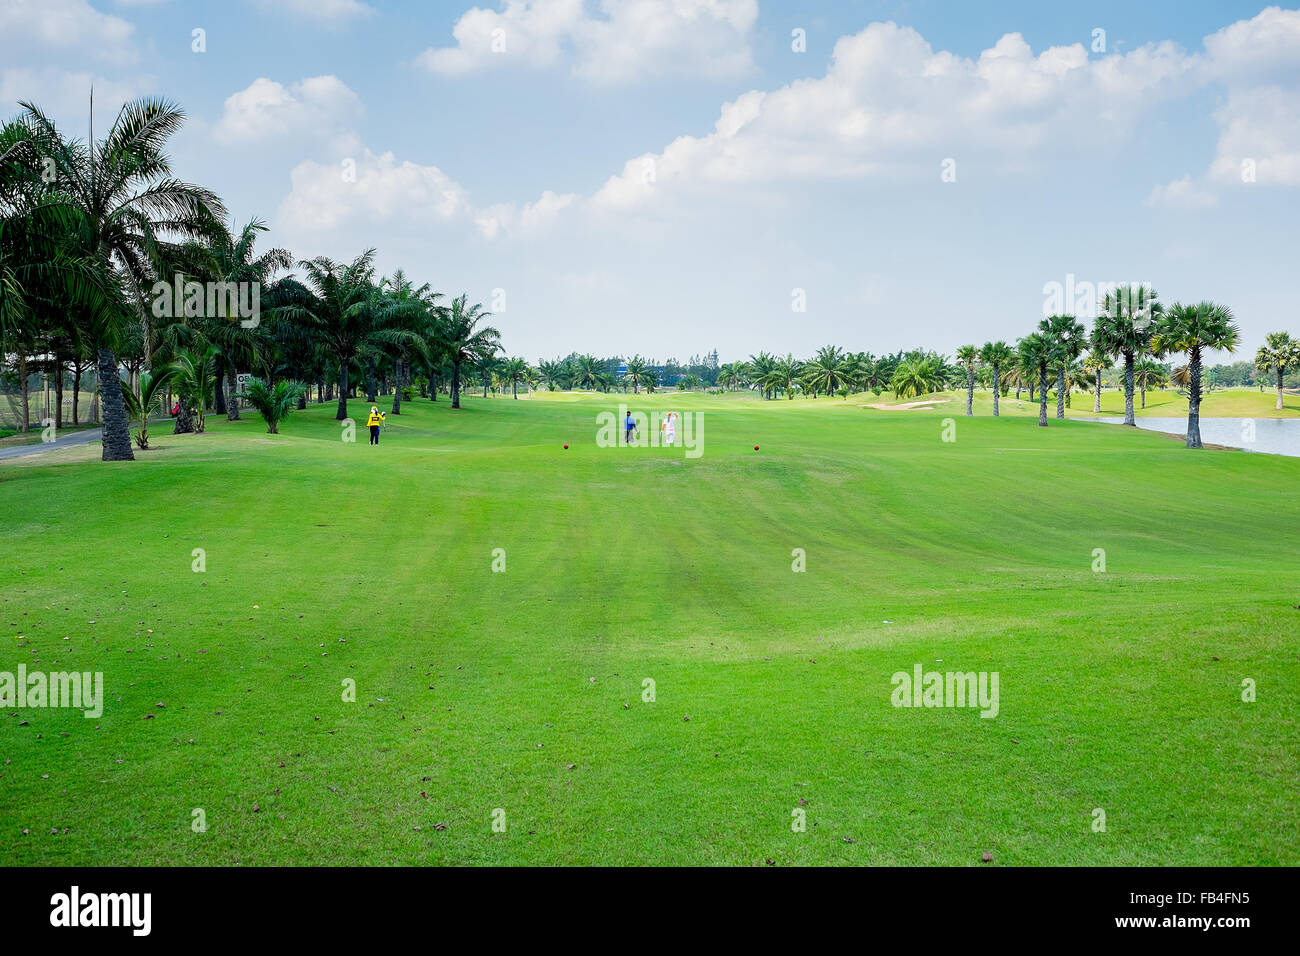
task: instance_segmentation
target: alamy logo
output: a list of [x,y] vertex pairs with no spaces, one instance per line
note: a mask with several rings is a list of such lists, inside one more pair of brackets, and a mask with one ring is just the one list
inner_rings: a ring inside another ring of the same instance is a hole
[[185,280],[177,273],[171,283],[159,279],[152,288],[152,313],[157,318],[213,318],[240,319],[240,326],[247,329],[257,328],[260,323],[260,283],[213,281],[203,283],[193,280]]
[[999,672],[924,672],[920,663],[914,666],[912,675],[902,671],[896,672],[890,679],[895,688],[891,696],[891,702],[894,707],[979,707],[981,718],[995,718],[999,710]]
[[86,718],[98,718],[103,714],[103,672],[50,672],[28,672],[24,664],[19,664],[17,674],[0,670],[0,708],[51,707],[62,707],[82,709]]
[[1127,282],[1076,280],[1074,273],[1067,273],[1064,283],[1051,280],[1043,285],[1043,317],[1065,313],[1080,318],[1096,319],[1107,302],[1123,313],[1133,315],[1138,329],[1145,329],[1154,319],[1152,308],[1154,301],[1150,284],[1145,282]]
[[56,927],[131,927],[134,936],[149,936],[151,929],[151,893],[81,893],[78,886],[73,885],[69,893],[56,893],[51,898],[50,925]]
[[596,417],[598,428],[596,442],[598,447],[604,448],[625,445],[632,447],[674,447],[680,444],[687,458],[700,458],[703,453],[703,413],[697,412],[654,411],[650,412],[630,411],[626,405],[620,404],[617,414],[607,411],[599,413]]

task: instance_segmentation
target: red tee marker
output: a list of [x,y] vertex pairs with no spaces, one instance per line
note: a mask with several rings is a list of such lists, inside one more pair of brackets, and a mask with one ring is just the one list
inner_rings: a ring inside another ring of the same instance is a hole
[[569,447],[567,443],[563,445],[563,447],[566,451]]
[[759,450],[759,446],[755,444],[754,448],[755,452]]

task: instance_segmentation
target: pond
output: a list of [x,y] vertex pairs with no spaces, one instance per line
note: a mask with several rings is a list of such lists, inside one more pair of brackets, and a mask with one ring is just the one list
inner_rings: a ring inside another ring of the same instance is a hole
[[[1300,458],[1300,418],[1285,419],[1263,418],[1248,419],[1232,418],[1211,418],[1201,417],[1200,422],[1202,443],[1222,445],[1252,451]],[[1186,418],[1136,417],[1136,423],[1139,428],[1183,436],[1186,432]],[[1123,421],[1122,417],[1096,417],[1081,420],[1119,424]]]

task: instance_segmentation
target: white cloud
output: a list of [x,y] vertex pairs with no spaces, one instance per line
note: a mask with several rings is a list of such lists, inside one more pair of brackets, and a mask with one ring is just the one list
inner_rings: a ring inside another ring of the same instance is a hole
[[575,194],[559,195],[547,189],[537,201],[520,206],[513,204],[496,204],[482,210],[475,215],[475,222],[481,234],[489,240],[504,236],[536,235],[575,200]]
[[487,240],[539,236],[576,197],[545,191],[536,201],[524,204],[500,203],[481,208],[472,203],[467,190],[437,166],[398,160],[392,152],[376,153],[360,144],[351,134],[333,149],[334,162],[303,161],[291,173],[291,191],[279,208],[276,225],[296,236],[309,236],[320,231],[345,230],[354,226],[372,230],[377,222],[395,229],[422,234],[435,225],[450,224],[465,228],[472,226]]
[[1300,91],[1296,89],[1300,74],[1300,11],[1270,7],[1248,20],[1238,21],[1204,38],[1206,54],[1196,65],[1206,82],[1222,83],[1227,89],[1227,101],[1213,113],[1220,130],[1215,156],[1208,169],[1197,183],[1187,177],[1155,188],[1147,200],[1148,204],[1171,204],[1200,209],[1217,202],[1216,188],[1245,185],[1300,186]]
[[1081,148],[1097,148],[1099,128],[1115,143],[1131,135],[1145,109],[1189,86],[1190,60],[1171,44],[1147,46],[1126,55],[1092,60],[1080,45],[1048,48],[1036,56],[1019,34],[1008,34],[974,60],[934,50],[914,29],[878,22],[837,42],[825,77],[800,80],[770,92],[750,92],[723,106],[713,132],[703,137],[681,136],[659,153],[633,158],[593,196],[597,205],[626,208],[665,194],[673,183],[750,183],[768,180],[873,176],[938,177],[939,163],[949,156],[960,162],[977,158],[1005,169],[1015,169]]
[[754,68],[748,39],[758,14],[757,0],[600,0],[598,16],[589,13],[581,0],[507,0],[500,11],[472,8],[460,17],[453,28],[456,46],[426,49],[415,62],[433,73],[456,75],[514,62],[536,68],[553,66],[572,55],[574,74],[597,83],[619,83],[651,75],[700,75],[724,77],[743,75]]
[[464,189],[437,167],[397,160],[391,151],[378,154],[363,148],[358,156],[341,156],[336,163],[302,162],[291,173],[292,189],[277,213],[277,224],[302,237],[321,230],[336,230],[359,224],[371,232],[377,222],[404,222],[414,227],[471,218],[473,212]]
[[44,66],[50,54],[77,60],[121,65],[135,62],[137,55],[132,42],[134,27],[127,20],[97,11],[85,0],[4,0],[0,5],[0,62],[8,65],[30,62],[35,55]]
[[1300,186],[1300,97],[1295,89],[1288,90],[1275,86],[1233,92],[1224,106],[1214,114],[1221,128],[1216,154],[1207,177],[1218,184],[1230,185],[1254,182],[1266,185]]
[[[1213,178],[1223,182],[1244,156],[1256,159],[1261,182],[1300,184],[1300,107],[1291,87],[1250,87],[1259,65],[1237,55],[1261,24],[1285,35],[1300,14],[1270,8],[1252,21],[1234,24],[1207,39],[1207,53],[1190,54],[1171,42],[1149,44],[1127,53],[1091,58],[1080,43],[1034,52],[1020,34],[1007,34],[974,59],[934,50],[915,29],[879,22],[837,41],[825,76],[794,81],[771,91],[750,91],[723,105],[711,133],[679,136],[658,152],[634,157],[589,196],[545,191],[535,202],[472,206],[464,190],[439,169],[367,154],[369,187],[341,192],[336,169],[304,164],[295,171],[294,191],[283,209],[303,222],[332,223],[366,215],[415,222],[421,217],[470,222],[485,239],[537,235],[571,214],[618,223],[626,233],[654,232],[656,223],[691,202],[724,202],[739,195],[748,203],[767,201],[758,186],[775,189],[820,180],[868,178],[938,182],[941,161],[952,156],[960,169],[979,169],[984,176],[1048,169],[1083,150],[1121,152],[1139,131],[1144,115],[1163,102],[1195,92],[1211,83],[1226,86],[1230,95],[1216,116],[1222,130]],[[580,3],[541,4],[512,0],[501,13],[473,10],[458,22],[459,48],[437,53],[438,69],[472,69],[481,64],[465,38],[502,21],[526,25],[528,41],[513,54],[538,64],[554,63],[573,42],[580,65],[597,63],[596,54],[582,49],[574,23],[586,21]],[[1212,181],[1187,175],[1151,189],[1147,205],[1206,209],[1219,201]],[[1270,41],[1265,58],[1282,63],[1287,42]],[[407,205],[393,198],[400,182],[413,191]],[[369,189],[380,198],[370,209],[357,204]],[[601,7],[612,20],[624,4],[611,0]],[[698,9],[703,1],[683,0],[680,9]],[[1245,81],[1235,72],[1249,62],[1251,71]]]
[[1239,80],[1244,77],[1265,75],[1279,71],[1294,73],[1300,70],[1300,12],[1272,6],[1265,9],[1252,19],[1238,21],[1206,37],[1204,41],[1209,67],[1214,74]]
[[246,88],[225,99],[223,113],[212,134],[220,141],[247,143],[281,137],[321,137],[339,134],[345,124],[362,113],[361,101],[349,87],[332,74],[302,79],[288,87],[267,78],[259,78]]
[[1217,196],[1212,192],[1196,184],[1189,174],[1162,186],[1157,184],[1144,201],[1145,205],[1152,207],[1165,206],[1188,209],[1198,209],[1207,208],[1217,205]]

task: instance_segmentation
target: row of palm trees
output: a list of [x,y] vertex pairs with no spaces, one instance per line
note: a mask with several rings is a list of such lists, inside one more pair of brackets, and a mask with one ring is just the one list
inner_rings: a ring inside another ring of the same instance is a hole
[[[337,419],[348,418],[348,401],[363,386],[368,402],[392,390],[394,414],[415,390],[435,401],[443,390],[458,409],[466,381],[477,377],[484,390],[527,387],[653,390],[660,386],[655,367],[639,354],[620,362],[583,353],[534,365],[500,354],[500,331],[486,324],[491,315],[462,295],[447,302],[426,283],[418,286],[402,271],[377,276],[372,248],[346,263],[323,257],[297,260],[285,249],[256,249],[267,225],[256,218],[237,228],[214,192],[175,178],[164,149],[185,115],[167,100],[143,99],[125,105],[101,140],[93,135],[93,98],[91,134],[85,142],[68,137],[33,103],[0,129],[0,352],[14,356],[25,389],[28,356],[36,356],[59,374],[93,364],[103,385],[127,378],[122,388],[102,387],[105,460],[132,459],[130,421],[137,422],[136,444],[147,448],[149,418],[175,397],[178,432],[204,430],[207,411],[238,419],[240,397],[254,404],[273,431],[290,402],[304,408],[314,384],[316,401],[337,400]],[[828,344],[806,361],[762,352],[718,368],[717,385],[725,390],[754,389],[766,399],[831,396],[888,389],[904,398],[966,385],[969,416],[977,379],[993,385],[993,415],[1011,386],[1039,397],[1039,425],[1047,425],[1048,376],[1054,378],[1059,419],[1075,386],[1096,386],[1099,411],[1102,373],[1117,361],[1122,371],[1126,424],[1134,424],[1134,392],[1176,381],[1189,395],[1188,446],[1198,448],[1203,351],[1235,348],[1240,337],[1230,310],[1212,302],[1163,306],[1153,288],[1138,285],[1107,294],[1092,331],[1068,314],[1049,316],[1013,346],[1001,341],[960,347],[954,362],[922,348],[880,357]],[[249,323],[231,309],[157,310],[157,286],[189,281],[254,286],[262,290],[259,320]],[[1300,366],[1300,345],[1286,333],[1273,333],[1255,356],[1259,371],[1276,373],[1280,409],[1284,375]],[[1185,354],[1187,363],[1172,373],[1152,359]],[[237,383],[246,374],[254,376],[241,393]]]
[[789,400],[800,394],[814,399],[822,395],[846,397],[855,392],[873,391],[877,394],[889,387],[902,397],[944,389],[953,381],[958,370],[937,353],[920,349],[877,357],[869,352],[855,352],[832,345],[821,347],[810,359],[801,360],[788,353],[784,358],[764,352],[751,355],[747,361],[721,364],[717,383],[725,390],[754,389],[767,400],[783,394]]
[[[180,405],[175,431],[202,431],[208,411],[238,419],[240,397],[272,412],[288,400],[304,408],[312,383],[321,402],[337,394],[337,418],[345,419],[361,378],[369,401],[392,385],[394,413],[415,380],[433,400],[444,389],[459,409],[463,378],[470,367],[501,366],[515,384],[527,380],[528,366],[521,358],[498,362],[500,332],[486,323],[491,315],[462,295],[447,303],[426,284],[418,286],[400,270],[385,278],[376,274],[373,248],[344,263],[323,257],[297,260],[285,249],[256,250],[267,225],[256,219],[236,228],[216,193],[175,177],[164,148],[184,120],[183,110],[165,99],[143,99],[124,105],[102,138],[94,135],[92,95],[90,136],[84,141],[69,137],[34,104],[23,102],[20,116],[0,127],[0,353],[15,357],[25,403],[29,355],[47,363],[60,385],[66,368],[79,375],[92,360],[101,386],[104,460],[132,460],[130,420],[137,421],[136,444],[147,448],[148,419],[170,400]],[[176,282],[260,289],[260,312],[249,321],[232,300],[175,314],[158,304]],[[247,374],[253,377],[242,393],[236,382]]]
[[[1105,294],[1099,314],[1091,332],[1072,315],[1051,315],[1040,321],[1036,329],[1019,340],[1013,350],[1006,342],[987,343],[981,348],[966,344],[957,350],[957,358],[967,371],[966,415],[972,415],[976,363],[990,366],[995,384],[1002,369],[1010,367],[1036,385],[1039,397],[1038,425],[1048,425],[1047,402],[1049,373],[1055,378],[1056,417],[1063,420],[1071,383],[1067,380],[1081,356],[1087,353],[1082,369],[1095,378],[1097,394],[1094,410],[1100,411],[1101,372],[1115,361],[1121,363],[1125,401],[1124,425],[1135,425],[1134,397],[1139,368],[1145,373],[1141,387],[1162,384],[1158,373],[1153,378],[1145,357],[1185,356],[1186,362],[1170,378],[1186,390],[1190,409],[1185,442],[1189,448],[1202,448],[1199,424],[1204,352],[1211,350],[1235,351],[1241,337],[1229,307],[1212,302],[1162,304],[1151,286],[1137,285]],[[1278,405],[1281,409],[1284,373],[1300,361],[1295,344],[1287,333],[1274,333],[1256,355],[1259,370],[1277,369]],[[998,388],[994,386],[993,415],[998,415]]]

